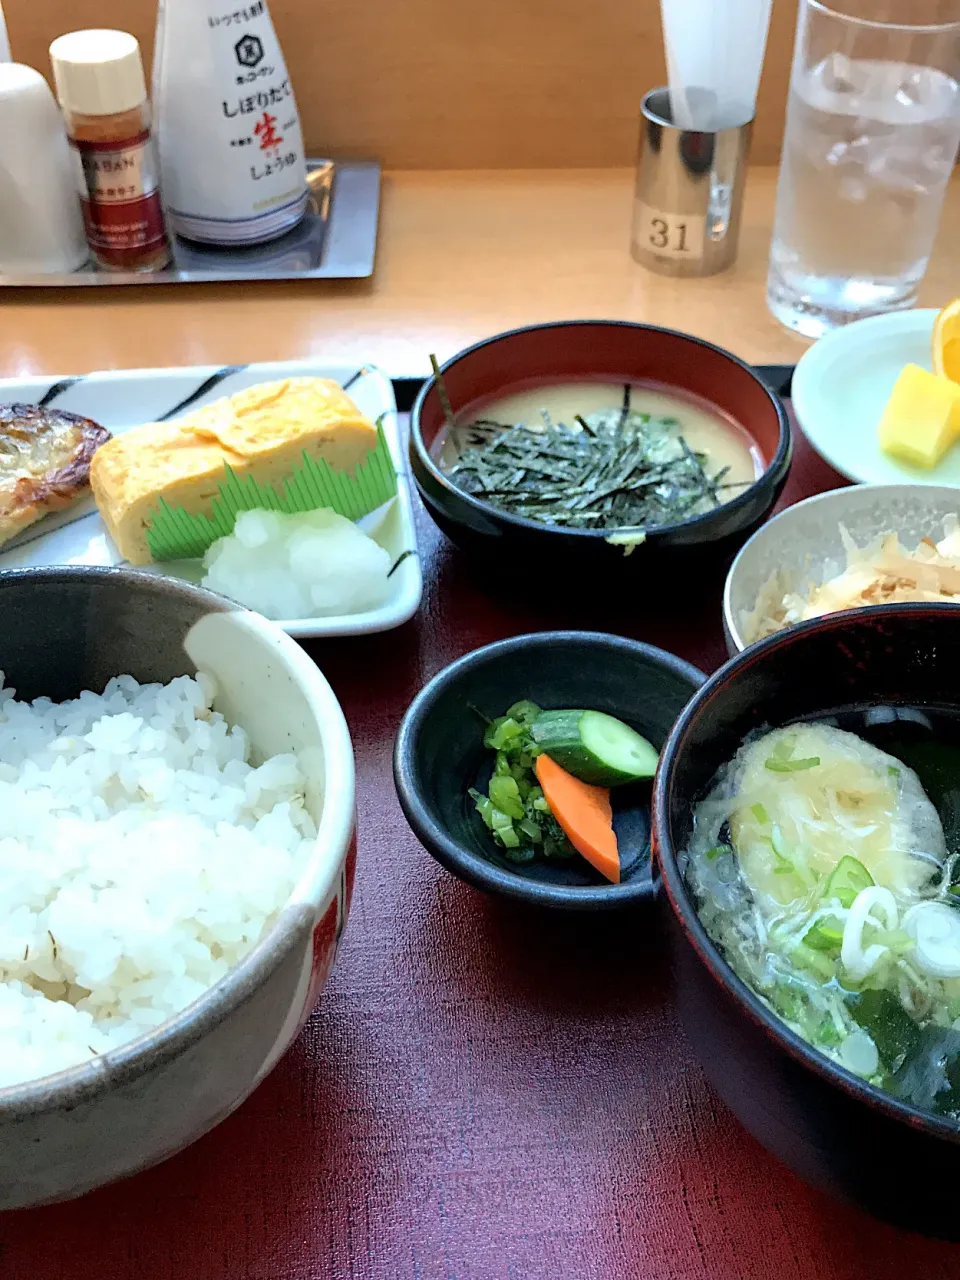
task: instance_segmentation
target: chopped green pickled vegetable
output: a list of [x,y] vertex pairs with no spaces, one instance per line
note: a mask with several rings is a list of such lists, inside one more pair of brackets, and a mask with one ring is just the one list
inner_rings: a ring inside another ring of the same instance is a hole
[[488,727],[484,736],[484,746],[499,750],[524,734],[524,727],[520,722],[508,716],[495,719]]
[[752,806],[751,810],[756,820],[763,824],[769,824],[770,820],[769,816],[765,808],[762,804],[758,803]]
[[566,859],[575,856],[575,851],[551,813],[535,775],[534,765],[539,749],[531,734],[531,727],[541,709],[528,699],[513,704],[506,714],[486,723],[483,744],[496,753],[486,796],[475,788],[469,788],[469,795],[503,857],[515,863],[527,863],[535,858]]
[[510,776],[495,776],[491,780],[489,786],[489,797],[494,806],[512,819],[522,819],[525,812],[518,785],[514,777]]
[[521,724],[525,729],[529,729],[540,714],[541,708],[530,700],[521,700],[514,704],[506,711],[505,715]]
[[518,848],[520,844],[520,838],[515,830],[511,818],[494,808],[492,816],[493,825],[492,830],[500,842],[508,849]]

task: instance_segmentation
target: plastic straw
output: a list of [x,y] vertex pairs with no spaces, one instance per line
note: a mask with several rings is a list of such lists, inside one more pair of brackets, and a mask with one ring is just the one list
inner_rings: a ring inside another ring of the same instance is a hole
[[771,0],[660,0],[673,122],[681,128],[707,131],[744,124],[755,114],[756,98],[769,27]]
[[0,2],[0,62],[8,62],[12,61],[11,52],[7,32],[2,6]]

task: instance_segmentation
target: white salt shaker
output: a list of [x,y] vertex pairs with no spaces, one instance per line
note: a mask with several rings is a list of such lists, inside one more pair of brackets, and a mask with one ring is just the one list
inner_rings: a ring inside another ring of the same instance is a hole
[[76,270],[89,257],[63,119],[45,79],[34,69],[14,62],[0,62],[0,273],[15,275],[38,273],[67,273]]
[[299,116],[287,69],[265,0],[160,0],[153,77],[153,99],[163,197],[169,224],[176,233],[191,240],[220,245],[256,244],[277,238],[301,221],[308,203],[305,159]]

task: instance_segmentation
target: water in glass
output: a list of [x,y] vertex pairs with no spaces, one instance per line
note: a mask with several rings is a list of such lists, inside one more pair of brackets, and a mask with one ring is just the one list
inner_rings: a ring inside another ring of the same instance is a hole
[[936,68],[899,62],[852,58],[835,51],[810,68],[794,68],[782,160],[767,295],[775,316],[810,337],[857,317],[911,305],[926,268],[937,228],[944,191],[960,144],[960,88],[953,77]]

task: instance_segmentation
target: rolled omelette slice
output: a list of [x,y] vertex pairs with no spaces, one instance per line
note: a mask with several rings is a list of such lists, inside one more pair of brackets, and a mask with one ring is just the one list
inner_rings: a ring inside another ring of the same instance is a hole
[[99,511],[120,554],[132,564],[148,564],[152,559],[146,532],[152,514],[162,499],[192,515],[208,513],[228,465],[241,479],[251,474],[258,484],[277,486],[301,464],[303,453],[351,474],[377,442],[377,429],[335,381],[312,377],[297,377],[259,384],[201,408],[173,422],[145,424],[115,436],[94,454],[89,478]]

